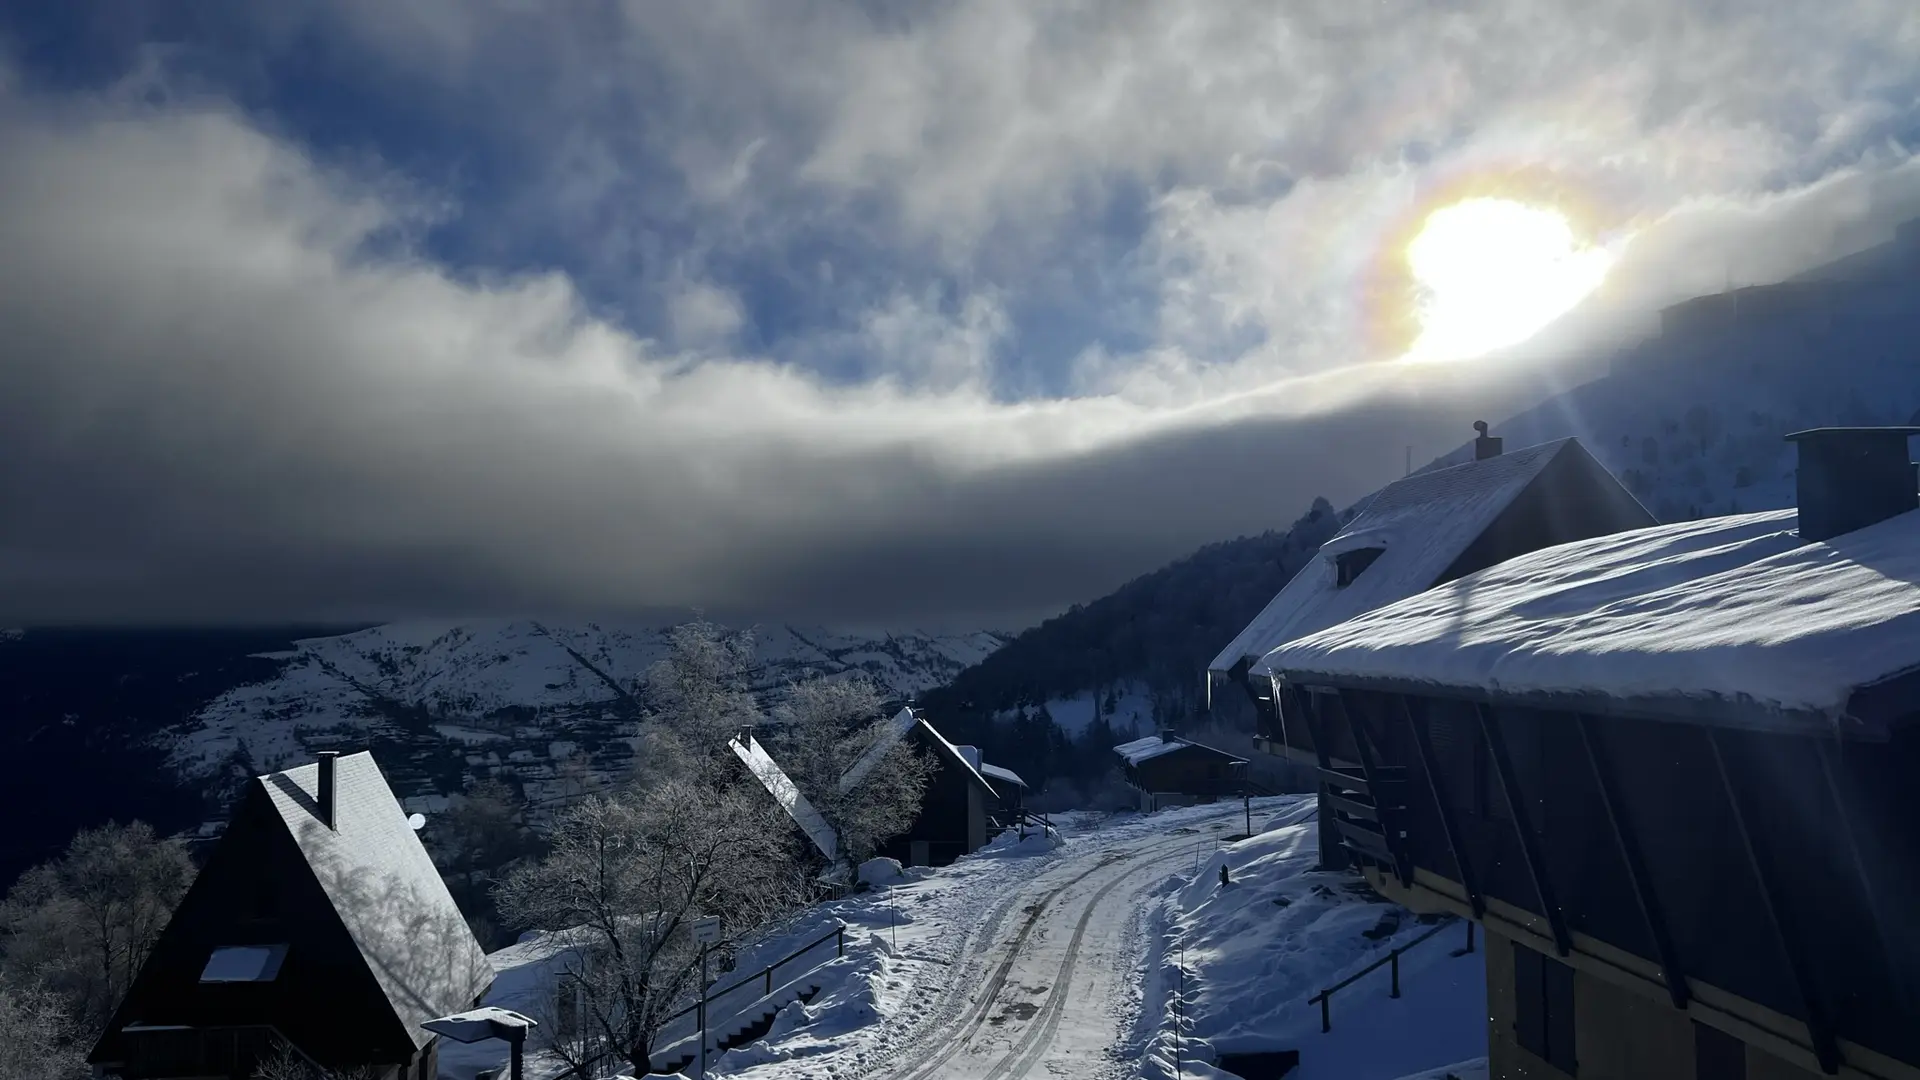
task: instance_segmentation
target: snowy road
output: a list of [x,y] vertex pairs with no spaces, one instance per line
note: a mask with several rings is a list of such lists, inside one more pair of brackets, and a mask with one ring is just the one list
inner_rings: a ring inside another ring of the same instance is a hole
[[1110,1078],[1135,1074],[1127,1047],[1138,1000],[1135,969],[1144,949],[1144,931],[1150,900],[1166,892],[1174,875],[1192,872],[1196,850],[1210,850],[1215,839],[1241,827],[1240,807],[1186,811],[1162,828],[1128,828],[1110,836],[1084,836],[1025,879],[1008,883],[1005,895],[973,909],[978,913],[964,932],[950,978],[876,1074],[894,1080],[991,1080]]

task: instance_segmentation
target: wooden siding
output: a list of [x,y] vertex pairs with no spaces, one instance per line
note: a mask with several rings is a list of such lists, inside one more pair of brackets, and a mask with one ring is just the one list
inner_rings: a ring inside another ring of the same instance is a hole
[[[1536,835],[1545,877],[1566,929],[1660,964],[1653,924],[1663,926],[1685,980],[1709,985],[1899,1061],[1920,1065],[1920,1035],[1912,989],[1920,980],[1920,939],[1900,910],[1920,885],[1920,784],[1920,732],[1910,726],[1890,743],[1871,746],[1640,720],[1587,720],[1596,752],[1615,781],[1619,825],[1638,851],[1655,914],[1650,920],[1627,867],[1574,715],[1496,706],[1490,710],[1508,752],[1521,810]],[[1346,691],[1347,710],[1386,763],[1410,764],[1406,846],[1415,866],[1458,882],[1462,877],[1414,744],[1410,716],[1424,717],[1432,732],[1439,773],[1463,857],[1484,895],[1547,918],[1518,833],[1496,789],[1489,797],[1488,758],[1472,702]],[[1739,802],[1739,815],[1721,778],[1721,761]],[[1835,784],[1829,786],[1822,772],[1823,753],[1831,763]],[[1844,799],[1852,828],[1845,828],[1835,791]],[[1321,725],[1337,710],[1321,708]]]

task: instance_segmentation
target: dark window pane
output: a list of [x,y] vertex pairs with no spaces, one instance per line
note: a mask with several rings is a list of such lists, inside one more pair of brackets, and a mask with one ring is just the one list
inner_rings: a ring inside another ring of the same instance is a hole
[[1547,1021],[1543,969],[1544,959],[1539,953],[1516,943],[1513,947],[1514,965],[1515,1026],[1517,1040],[1522,1048],[1544,1059],[1547,1055]]
[[1738,1038],[1696,1021],[1693,1025],[1695,1040],[1696,1070],[1697,1080],[1746,1080],[1746,1063],[1745,1044]]
[[1553,959],[1542,958],[1546,1020],[1547,1061],[1568,1075],[1577,1074],[1577,1062],[1575,1052],[1574,969]]

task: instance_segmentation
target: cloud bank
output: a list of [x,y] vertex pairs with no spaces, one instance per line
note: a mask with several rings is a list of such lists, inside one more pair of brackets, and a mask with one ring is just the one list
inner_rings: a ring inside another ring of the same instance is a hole
[[[1497,419],[1585,376],[1662,301],[1771,278],[1876,241],[1920,204],[1907,149],[1920,39],[1909,5],[1865,3],[1803,19],[1786,6],[1620,4],[1555,12],[1518,1],[1495,6],[1304,4],[1278,20],[1267,5],[965,3],[880,12],[858,4],[580,5],[559,19],[519,4],[276,6],[176,26],[101,15],[60,64],[16,44],[0,87],[0,516],[0,620],[230,620],[678,610],[892,625],[1016,625],[1095,595],[1197,544],[1289,522],[1316,493],[1349,500],[1462,439],[1472,418]],[[1603,293],[1531,343],[1484,362],[1410,367],[1390,363],[1412,330],[1400,249],[1425,211],[1486,191],[1553,203],[1623,255]]]

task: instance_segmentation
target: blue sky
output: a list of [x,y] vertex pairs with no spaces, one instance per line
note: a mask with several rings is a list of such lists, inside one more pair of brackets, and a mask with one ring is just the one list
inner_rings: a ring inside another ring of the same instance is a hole
[[[838,621],[1012,624],[1090,597],[1197,544],[1290,521],[1316,493],[1348,500],[1391,478],[1408,445],[1423,459],[1452,446],[1467,418],[1520,408],[1582,374],[1658,305],[1726,282],[1765,280],[1869,242],[1917,208],[1908,160],[1920,79],[1920,20],[1907,2],[1562,4],[1016,2],[631,4],[351,0],[335,4],[15,4],[0,15],[0,137],[29,150],[0,165],[0,208],[16,290],[5,390],[35,410],[0,446],[34,465],[0,487],[20,507],[0,547],[26,598],[13,618],[265,618],[567,608],[736,610]],[[1409,343],[1414,292],[1398,254],[1425,213],[1467,194],[1549,203],[1621,258],[1601,294],[1538,338],[1496,358],[1416,373],[1388,364]]]

